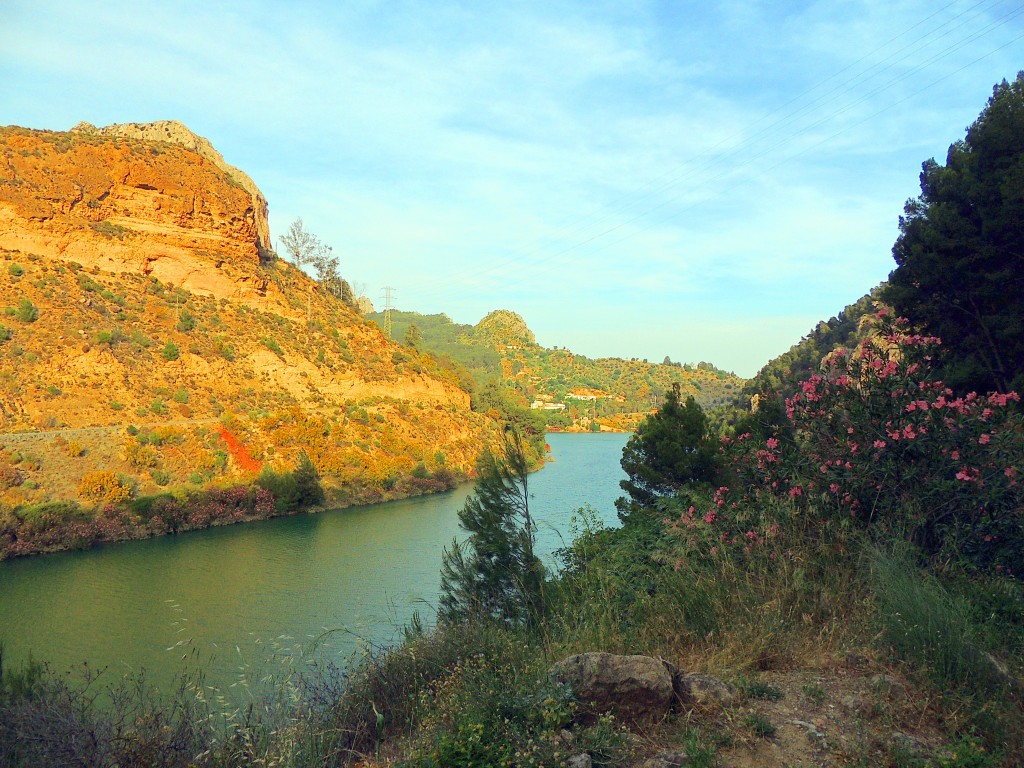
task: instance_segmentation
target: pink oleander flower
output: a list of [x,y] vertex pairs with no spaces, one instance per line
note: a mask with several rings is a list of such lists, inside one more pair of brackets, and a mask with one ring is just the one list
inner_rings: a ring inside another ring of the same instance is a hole
[[990,443],[990,435],[986,433],[979,436],[978,440],[979,444],[985,445]]

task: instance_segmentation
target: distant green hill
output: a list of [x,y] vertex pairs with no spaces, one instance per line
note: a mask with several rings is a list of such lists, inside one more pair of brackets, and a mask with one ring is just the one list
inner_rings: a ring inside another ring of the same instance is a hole
[[[545,416],[547,423],[554,428],[631,429],[663,400],[665,392],[678,383],[684,396],[691,394],[707,409],[726,403],[742,390],[745,381],[708,363],[686,364],[615,358],[591,359],[564,349],[548,349],[537,344],[531,330],[517,313],[496,309],[474,326],[454,323],[447,315],[391,311],[393,339],[450,361],[472,377],[479,389],[488,381],[499,380],[525,403],[533,403]],[[366,316],[383,327],[383,312]]]
[[827,321],[822,321],[789,350],[770,361],[751,379],[747,381],[743,391],[747,396],[772,391],[786,397],[792,393],[800,382],[805,380],[818,370],[824,357],[839,346],[852,351],[869,333],[871,324],[864,322],[876,313],[881,303],[879,297],[883,287],[883,283]]

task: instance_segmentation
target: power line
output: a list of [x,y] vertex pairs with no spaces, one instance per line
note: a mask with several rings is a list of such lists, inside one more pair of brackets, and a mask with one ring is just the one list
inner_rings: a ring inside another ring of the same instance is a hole
[[[660,187],[637,197],[621,211],[627,210],[638,202],[678,185],[685,177],[702,170],[710,170],[731,158],[742,154],[745,158],[742,163],[725,169],[706,180],[705,184],[723,179],[763,159],[781,147],[790,145],[793,138],[806,134],[840,116],[924,69],[928,66],[956,52],[1021,15],[1024,11],[1018,5],[986,26],[954,41],[908,70],[877,85],[867,93],[860,96],[845,90],[834,98],[821,100],[861,77],[861,85],[868,85],[872,79],[877,79],[896,64],[922,52],[925,47],[915,45],[973,11],[987,4],[988,0],[984,0],[935,27],[909,44],[864,70],[861,74],[847,80],[807,105],[793,111],[763,128],[740,147],[723,155],[706,157],[702,162],[691,164],[686,171]],[[503,279],[503,286],[508,287],[518,284],[563,265],[554,263],[556,259],[606,237],[610,234],[646,218],[679,199],[685,192],[679,192],[627,218],[588,235],[584,228],[579,232],[577,241],[553,251],[545,251],[538,245],[533,252],[521,253],[500,262],[490,264],[477,270],[461,271],[462,278],[485,277],[515,263],[521,267],[524,262],[529,262],[534,254],[543,255],[543,263],[532,268],[531,275],[515,277]],[[839,136],[850,129],[911,99],[970,66],[1009,46],[1020,38],[1015,39],[990,51],[954,71],[875,112],[868,118],[862,119],[832,134],[829,139]],[[794,119],[812,105],[821,106],[838,100],[843,96],[854,96],[853,100],[812,122],[789,132],[780,139],[775,129],[792,123]],[[983,10],[944,32],[929,43],[933,44],[981,15]],[[808,152],[807,148],[800,152],[782,159],[771,167],[775,168],[788,160]],[[640,233],[630,232],[607,244],[614,245]],[[919,22],[893,39],[897,39],[923,23]],[[762,143],[761,150],[751,154],[751,148]],[[614,215],[610,213],[593,224],[610,219]],[[682,210],[694,209],[700,203],[693,203]],[[826,140],[815,142],[812,147],[821,146]],[[811,94],[820,84],[804,92]],[[766,141],[775,138],[775,142],[765,145]],[[878,69],[879,64],[887,63],[886,67]],[[864,77],[872,70],[876,70],[868,77]],[[869,54],[858,61],[869,58]]]
[[392,312],[393,306],[392,301],[394,297],[395,288],[391,286],[384,286],[382,298],[384,302],[384,333],[389,339],[392,338]]
[[[896,106],[921,94],[997,52],[1023,39],[1021,35],[993,49],[908,95],[861,119],[805,147],[799,152],[780,159],[763,170],[772,170],[837,138],[856,126],[861,125],[888,112]],[[612,232],[639,220],[679,199],[680,195],[676,195],[639,214],[596,233],[586,240],[567,246],[548,257],[553,259],[581,248],[603,238]],[[999,24],[993,25],[961,44],[946,49],[910,72],[892,80],[867,95],[876,95],[942,57],[946,56],[989,31],[992,26],[1002,26],[1014,17],[1024,14],[1024,9],[1003,17]],[[527,275],[502,281],[503,288],[512,288],[534,279],[539,275],[560,267],[556,264],[536,269]],[[833,115],[806,126],[790,136],[799,136],[827,122],[831,118],[847,112],[858,104],[866,100],[866,96],[849,104]],[[768,147],[752,160],[762,160],[779,147],[790,143],[789,137]],[[631,231],[612,241],[603,243],[605,248],[617,245],[637,236],[638,231]],[[726,170],[713,177],[711,181],[725,179],[731,171]],[[694,203],[674,213],[694,210],[702,203]],[[721,190],[723,194],[737,187],[738,181]],[[663,221],[668,217],[663,215],[654,220]],[[739,168],[753,164],[745,162]]]
[[[695,173],[721,166],[729,159],[742,155],[746,156],[744,162],[713,177],[710,181],[718,180],[763,158],[781,146],[789,144],[793,137],[804,134],[846,113],[853,108],[922,70],[925,66],[948,56],[1020,15],[1020,10],[1012,11],[981,29],[955,41],[910,70],[888,80],[864,95],[801,128],[788,132],[783,141],[776,140],[751,157],[751,148],[776,136],[780,128],[792,124],[800,115],[853,94],[851,89],[857,85],[868,85],[899,63],[923,52],[925,48],[950,35],[994,7],[989,0],[983,0],[930,29],[899,49],[839,83],[800,107],[787,112],[746,139],[742,145],[724,154],[697,158],[667,182],[646,184],[647,189],[624,199],[625,207],[612,212],[610,204],[604,208],[608,213],[594,218],[602,209],[598,209],[582,218],[577,225],[567,227],[547,239],[576,231],[577,242],[551,252],[544,243],[538,242],[531,248],[474,270],[462,271],[463,278],[481,277],[499,272],[515,263],[520,266],[542,255],[549,270],[553,259],[578,249],[648,216],[678,199],[683,193],[675,194],[655,205],[646,207],[636,215],[594,232],[594,227],[661,193],[668,191]],[[762,123],[791,105],[847,72],[955,4],[951,3],[891,38],[888,42],[802,93],[762,118]],[[725,143],[738,139],[739,135],[720,140],[708,153]],[[881,112],[907,100],[902,99],[885,108]],[[434,286],[428,285],[428,295]]]

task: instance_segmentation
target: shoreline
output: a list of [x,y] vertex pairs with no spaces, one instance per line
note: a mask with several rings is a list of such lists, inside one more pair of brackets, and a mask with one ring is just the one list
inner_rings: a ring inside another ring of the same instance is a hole
[[[0,562],[66,552],[90,550],[99,546],[182,534],[219,527],[362,506],[369,506],[450,491],[474,479],[463,473],[452,473],[444,478],[401,477],[392,490],[350,485],[344,492],[326,490],[328,498],[318,503],[283,509],[277,507],[278,497],[254,483],[198,490],[179,495],[170,492],[137,498],[118,504],[84,507],[74,500],[64,500],[35,505],[41,513],[16,526],[14,521],[19,519],[15,512],[0,518]],[[63,519],[54,517],[63,513]]]

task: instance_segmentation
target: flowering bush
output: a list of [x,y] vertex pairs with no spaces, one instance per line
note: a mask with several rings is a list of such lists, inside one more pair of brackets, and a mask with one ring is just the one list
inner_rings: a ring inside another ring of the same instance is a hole
[[725,442],[723,450],[734,475],[729,487],[720,488],[708,509],[686,508],[672,524],[693,531],[702,525],[713,528],[718,543],[739,544],[749,549],[769,538],[781,512],[766,516],[764,500],[771,496],[789,501],[783,514],[800,516],[807,531],[833,526],[856,526],[886,535],[905,536],[931,555],[962,556],[975,566],[1017,571],[1024,569],[1024,489],[1020,484],[1024,452],[1024,431],[1017,393],[957,396],[941,382],[930,380],[928,373],[938,339],[908,332],[906,321],[880,314],[879,335],[864,341],[852,355],[839,348],[823,362],[821,372],[802,383],[801,389],[785,402],[790,437],[770,437],[763,443],[746,434]]
[[115,473],[108,471],[90,471],[84,475],[79,485],[78,494],[83,498],[105,503],[117,503],[128,499],[131,495],[131,488],[122,481]]

